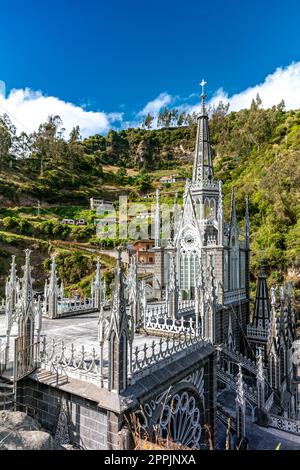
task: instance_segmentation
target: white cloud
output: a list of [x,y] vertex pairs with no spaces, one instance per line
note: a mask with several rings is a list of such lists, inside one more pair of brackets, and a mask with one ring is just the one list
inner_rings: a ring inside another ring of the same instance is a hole
[[156,116],[162,108],[166,106],[172,102],[173,98],[167,93],[161,93],[160,95],[153,100],[147,103],[146,105],[138,114],[139,117],[145,116],[149,113],[152,115]]
[[[146,104],[142,110],[136,112],[132,120],[125,120],[123,112],[111,112],[111,113],[87,111],[84,105],[78,106],[53,96],[45,96],[41,91],[33,91],[29,88],[21,89],[13,89],[5,98],[5,84],[0,81],[0,114],[7,112],[19,132],[24,130],[30,132],[37,130],[40,124],[46,121],[49,115],[59,115],[62,119],[64,128],[68,134],[74,126],[79,125],[83,137],[99,133],[105,133],[114,126],[122,128],[133,127],[140,127],[145,117],[149,112],[154,118],[151,128],[156,128],[158,115],[162,108],[167,106],[176,107],[179,111],[191,112],[200,112],[200,100],[192,106],[189,101],[193,94],[186,98],[171,95],[164,92]],[[283,98],[287,109],[293,109],[300,108],[300,61],[291,64],[286,67],[280,67],[270,74],[260,83],[231,96],[222,88],[218,89],[208,102],[208,106],[217,104],[221,101],[230,103],[230,110],[234,111],[251,106],[252,99],[259,93],[265,108],[278,104]]]
[[157,120],[159,113],[162,109],[170,104],[174,104],[174,100],[178,97],[174,97],[165,92],[159,94],[156,98],[150,101],[146,104],[142,110],[135,112],[133,118],[130,120],[124,120],[122,123],[122,129],[131,128],[140,128],[143,124],[148,113],[154,118],[151,125],[152,130],[157,128]]
[[7,98],[0,94],[0,114],[7,112],[18,131],[32,132],[38,129],[39,125],[47,120],[49,115],[59,115],[63,122],[63,126],[66,130],[68,134],[74,126],[79,125],[83,138],[93,134],[101,132],[106,132],[111,128],[113,123],[122,120],[122,113],[110,113],[87,111],[81,107],[52,96],[45,96],[39,91],[33,91],[28,88],[23,89],[12,89]]
[[6,93],[6,92],[5,89],[6,91],[5,83],[4,81],[0,80],[0,97],[5,97]]
[[[216,106],[221,100],[225,103],[230,102],[230,111],[237,111],[245,108],[249,108],[253,99],[259,94],[262,100],[262,106],[268,108],[278,104],[283,98],[287,110],[300,108],[300,61],[291,64],[286,67],[280,67],[266,77],[263,82],[257,84],[231,96],[222,88],[218,89],[207,103],[207,106]],[[185,98],[180,100],[178,96],[172,96],[166,93],[161,93],[158,97],[148,103],[136,116],[140,118],[146,116],[148,112],[154,116],[152,128],[157,128],[157,115],[162,108],[170,104],[172,107],[176,107],[180,112],[184,112],[192,114],[194,112],[198,114],[200,111],[200,101],[199,96],[196,104],[192,104],[185,102]],[[189,97],[198,96],[193,93]],[[134,125],[138,125],[136,121]]]
[[235,111],[250,107],[253,98],[255,99],[257,93],[259,94],[264,108],[268,108],[280,103],[283,98],[287,110],[300,108],[300,62],[295,62],[286,67],[280,67],[266,77],[263,82],[248,88],[239,93],[229,96],[222,88],[217,91],[209,102],[208,105],[216,105],[219,101],[230,102],[230,110]]

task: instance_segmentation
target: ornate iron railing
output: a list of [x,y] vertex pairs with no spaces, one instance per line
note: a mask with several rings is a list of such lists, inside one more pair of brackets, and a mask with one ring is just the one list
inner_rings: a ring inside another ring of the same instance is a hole
[[[66,347],[63,341],[58,344],[53,340],[48,347],[45,336],[42,341],[42,346],[38,358],[40,367],[55,373],[66,373],[71,376],[78,377],[84,380],[103,384],[103,368],[100,363],[100,354],[97,354],[94,347],[89,353],[83,345],[80,350],[76,350],[73,343]],[[129,361],[128,366],[132,376],[132,381],[135,381],[152,370],[153,366],[160,367],[163,360],[170,359],[173,355],[177,357],[178,353],[185,352],[189,349],[196,350],[209,343],[208,342],[194,335],[189,335],[183,332],[180,336],[176,335],[176,337],[163,339],[147,344],[141,347],[137,347],[133,350],[132,357]]]
[[133,360],[132,369],[134,378],[137,379],[152,371],[154,366],[158,368],[161,366],[162,361],[173,356],[178,360],[178,353],[185,352],[189,349],[192,350],[196,350],[206,346],[209,342],[195,335],[190,335],[184,334],[181,336],[177,336],[173,338],[160,339],[157,343],[154,339],[150,345],[145,343],[143,347],[136,347],[133,351]]
[[42,345],[39,358],[40,367],[58,373],[70,372],[77,376],[94,381],[98,379],[100,380],[100,369],[99,365],[100,363],[99,355],[96,354],[96,351],[94,347],[91,352],[87,351],[84,345],[81,346],[80,350],[76,349],[72,343],[67,347],[63,341],[57,343],[53,339],[48,348],[45,336],[42,341]]
[[182,316],[180,320],[178,320],[169,318],[164,315],[160,315],[154,316],[147,316],[144,320],[144,328],[148,331],[157,331],[161,334],[163,332],[173,334],[178,334],[182,333],[195,334],[194,322],[191,317],[189,320],[185,320]]

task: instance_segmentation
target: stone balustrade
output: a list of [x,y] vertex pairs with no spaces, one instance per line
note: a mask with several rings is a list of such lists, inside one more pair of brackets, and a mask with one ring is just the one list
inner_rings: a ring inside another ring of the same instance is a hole
[[58,314],[61,315],[64,313],[70,312],[77,311],[89,310],[94,308],[93,299],[89,298],[82,299],[75,299],[70,298],[66,299],[60,300],[58,302]]
[[250,338],[256,339],[267,340],[268,336],[268,331],[262,329],[251,325],[247,325],[247,336]]
[[300,422],[299,420],[295,420],[288,418],[283,417],[270,414],[269,415],[269,427],[295,434],[300,436]]
[[240,289],[236,290],[224,292],[224,303],[225,305],[229,303],[241,301],[246,299],[246,294],[245,289]]

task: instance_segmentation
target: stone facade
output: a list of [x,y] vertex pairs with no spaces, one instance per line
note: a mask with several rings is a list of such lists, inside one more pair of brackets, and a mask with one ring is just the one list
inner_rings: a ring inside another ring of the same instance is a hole
[[[214,349],[210,344],[195,354],[179,355],[178,360],[174,357],[159,367],[155,367],[146,375],[126,388],[120,395],[113,391],[99,390],[95,385],[83,383],[77,380],[69,379],[64,382],[61,377],[57,385],[55,375],[40,370],[17,382],[17,399],[18,407],[21,411],[25,410],[39,421],[44,429],[55,436],[61,409],[65,410],[70,442],[75,447],[92,450],[129,448],[133,444],[128,430],[123,434],[132,413],[138,416],[142,407],[146,417],[148,411],[152,406],[151,418],[147,424],[147,432],[151,434],[154,424],[158,425],[164,405],[180,394],[185,398],[188,394],[191,401],[200,412],[199,416],[200,438],[193,443],[202,448],[206,448],[204,424],[207,424],[211,430],[212,442],[214,437],[216,414],[216,355]],[[155,402],[155,411],[152,407]]]
[[108,414],[107,410],[101,409],[96,401],[83,397],[75,393],[71,393],[54,386],[38,381],[31,377],[28,377],[18,382],[17,393],[17,397],[18,407],[24,410],[27,410],[28,414],[33,416],[39,421],[43,428],[55,436],[61,404],[64,403],[66,410],[70,440],[73,445],[83,449],[102,450],[108,448]]

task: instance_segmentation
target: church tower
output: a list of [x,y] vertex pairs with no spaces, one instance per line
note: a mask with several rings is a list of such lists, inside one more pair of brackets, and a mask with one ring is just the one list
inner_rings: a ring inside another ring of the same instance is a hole
[[[240,239],[242,234],[238,228],[235,194],[233,189],[231,200],[231,215],[229,223],[225,223],[224,216],[222,182],[215,180],[209,126],[209,119],[206,107],[204,87],[206,83],[203,79],[201,83],[202,88],[200,113],[197,119],[197,127],[192,180],[187,180],[183,197],[183,211],[181,219],[176,228],[174,239],[179,290],[181,299],[194,299],[198,296],[196,292],[200,266],[209,277],[211,271],[210,266],[212,262],[215,285],[215,310],[213,322],[214,328],[214,342],[220,343],[226,342],[229,326],[232,333],[232,344],[235,344],[237,349],[245,349],[245,340],[249,307],[249,278],[246,272],[249,268],[249,216],[247,207],[246,212],[245,240]],[[207,278],[204,284],[209,285],[211,280]]]
[[204,81],[202,81],[201,110],[197,120],[197,130],[192,181],[187,181],[184,196],[184,207],[182,220],[176,235],[176,243],[178,252],[179,282],[183,297],[194,298],[195,294],[196,281],[198,274],[199,259],[201,258],[204,271],[208,266],[208,254],[214,253],[214,265],[219,302],[222,302],[222,289],[219,287],[223,285],[223,204],[222,185],[214,179],[211,147],[207,113],[205,104]]

